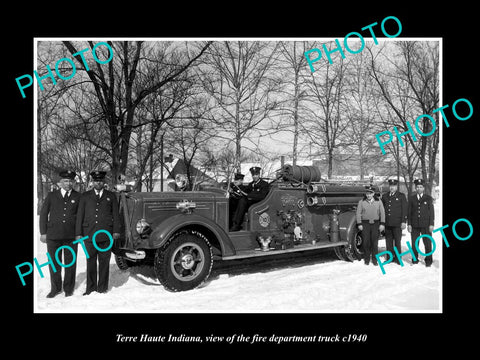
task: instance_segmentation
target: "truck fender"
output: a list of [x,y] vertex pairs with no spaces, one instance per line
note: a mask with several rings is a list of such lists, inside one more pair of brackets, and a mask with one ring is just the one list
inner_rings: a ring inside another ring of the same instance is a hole
[[193,213],[187,214],[183,212],[172,217],[170,217],[157,225],[150,235],[149,244],[152,248],[159,248],[176,232],[188,226],[197,225],[206,229],[211,232],[218,242],[223,256],[235,255],[236,253],[235,249],[227,233],[212,220],[201,215]]
[[341,241],[347,241],[347,242],[351,241],[351,238],[353,233],[356,228],[356,212],[354,211],[347,211],[342,213],[341,214],[340,212],[339,217],[340,237]]

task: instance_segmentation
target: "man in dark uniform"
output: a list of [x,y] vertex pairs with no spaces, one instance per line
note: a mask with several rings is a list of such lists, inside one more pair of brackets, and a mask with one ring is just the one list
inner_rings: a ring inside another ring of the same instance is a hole
[[234,176],[234,180],[229,185],[228,193],[229,195],[229,227],[231,227],[233,223],[233,217],[235,213],[239,201],[242,197],[247,196],[246,187],[243,183],[244,175],[240,173],[236,173]]
[[[416,239],[422,234],[427,234],[431,236],[434,226],[434,212],[433,199],[430,195],[424,194],[424,182],[421,178],[414,181],[416,193],[409,198],[408,207],[408,231],[411,232],[411,244],[416,260],[412,260],[412,264],[418,264],[418,252],[415,243]],[[422,237],[426,255],[432,251],[432,244],[430,238]],[[425,257],[425,264],[427,267],[431,266],[433,259],[431,255]]]
[[[65,247],[60,250],[58,254],[58,259],[65,265],[71,264],[71,266],[65,268],[63,287],[66,296],[71,296],[74,292],[76,272],[76,256],[78,244],[73,244],[75,236],[75,223],[78,206],[81,195],[73,189],[74,181],[76,173],[70,170],[66,170],[59,173],[60,178],[59,183],[60,189],[49,193],[42,206],[39,220],[40,224],[41,241],[47,244],[47,250],[53,260],[58,249],[63,246],[68,246],[75,251],[75,258],[73,253]],[[59,294],[62,290],[62,282],[61,267],[56,267],[56,273],[49,265],[51,290],[46,298],[52,298]]]
[[[93,242],[93,235],[99,230],[105,230],[112,234],[113,239],[120,238],[120,221],[118,204],[116,196],[113,192],[104,189],[104,180],[106,173],[105,171],[94,171],[90,173],[93,181],[93,188],[82,195],[78,209],[76,225],[76,240],[88,236],[88,239],[84,240],[86,251],[89,256],[87,259],[87,282],[85,295],[90,294],[93,290],[103,294],[108,290],[109,274],[109,264],[112,250],[102,251],[98,249],[105,249],[109,248],[111,241],[107,234],[101,232],[96,234],[95,239],[95,245]],[[98,261],[98,282],[97,279],[97,259]]]
[[241,198],[238,203],[233,219],[233,223],[232,227],[229,231],[239,231],[241,227],[245,213],[251,205],[260,201],[264,199],[268,193],[269,189],[269,184],[265,181],[260,178],[261,167],[251,167],[250,170],[252,177],[253,181],[245,187],[245,191],[247,195]]
[[[403,193],[398,191],[398,181],[395,179],[389,179],[389,192],[382,195],[382,200],[385,211],[385,235],[386,249],[395,255],[394,246],[399,250],[401,250],[401,246],[402,230],[406,228],[407,218],[407,202],[406,197]],[[393,254],[395,263],[399,264],[399,260]]]

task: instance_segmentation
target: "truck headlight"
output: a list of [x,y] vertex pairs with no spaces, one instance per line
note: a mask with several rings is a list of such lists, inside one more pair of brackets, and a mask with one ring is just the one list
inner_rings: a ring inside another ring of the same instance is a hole
[[136,229],[137,233],[141,235],[142,234],[146,233],[150,228],[150,226],[148,222],[144,219],[140,219],[137,223],[136,225]]

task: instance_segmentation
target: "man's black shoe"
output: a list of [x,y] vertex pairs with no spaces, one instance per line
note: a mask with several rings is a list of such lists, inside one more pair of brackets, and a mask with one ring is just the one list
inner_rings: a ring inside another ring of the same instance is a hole
[[51,291],[51,292],[47,294],[46,298],[52,298],[56,296],[62,292],[60,291]]
[[65,297],[69,297],[73,295],[73,291],[68,291],[70,292],[65,292]]

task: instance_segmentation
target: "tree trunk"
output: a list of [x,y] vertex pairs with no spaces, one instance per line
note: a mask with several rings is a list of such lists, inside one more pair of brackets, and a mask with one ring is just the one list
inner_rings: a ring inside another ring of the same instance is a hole
[[[294,107],[293,111],[294,111],[293,115],[294,119],[294,130],[293,149],[292,160],[293,166],[295,166],[297,161],[297,151],[299,131],[298,117],[299,99],[299,89],[298,78],[299,80],[298,72],[298,68],[295,69],[294,92]],[[294,57],[295,55],[295,44],[294,46]]]
[[37,214],[39,214],[40,209],[44,199],[43,188],[43,184],[41,168],[40,164],[42,164],[42,151],[41,144],[42,146],[41,131],[41,122],[40,105],[37,110],[37,197],[38,201]]
[[363,149],[363,143],[361,139],[358,145],[359,151],[359,158],[360,176],[360,180],[364,180],[364,168]]
[[328,149],[328,179],[330,179],[332,178],[333,164],[333,149],[329,148],[331,149]]

